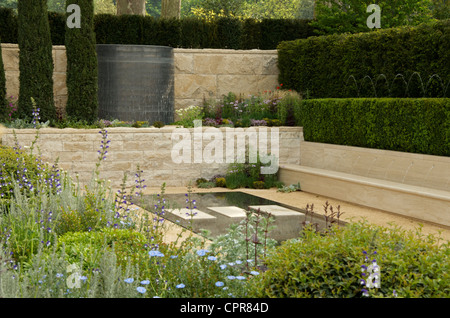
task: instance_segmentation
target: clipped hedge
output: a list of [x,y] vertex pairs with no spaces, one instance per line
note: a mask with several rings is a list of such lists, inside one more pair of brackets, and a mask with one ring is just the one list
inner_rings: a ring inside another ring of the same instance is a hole
[[359,98],[357,99],[320,99],[304,100],[295,106],[296,125],[303,126],[305,140],[308,141],[407,152],[444,156],[450,156],[450,98],[419,98],[415,99],[405,98]]
[[[439,245],[438,236],[424,236],[419,227],[415,232],[403,230],[397,227],[386,227],[371,225],[366,222],[350,223],[344,227],[335,228],[334,232],[326,235],[310,230],[303,231],[303,235],[299,239],[287,241],[275,249],[266,260],[267,271],[251,280],[252,288],[248,292],[249,297],[298,298],[363,298],[362,289],[368,289],[370,297],[394,297],[417,298],[447,298],[450,294],[450,282],[448,257],[450,250],[449,243]],[[362,273],[362,266],[374,259],[379,266],[380,282],[379,288],[368,288],[361,285],[361,279],[368,279]]]
[[[314,34],[308,20],[267,19],[259,21],[252,19],[241,20],[230,18],[219,18],[209,22],[196,18],[170,19],[158,19],[150,16],[98,14],[94,16],[96,39],[97,44],[163,45],[172,47],[189,48],[246,49],[275,49],[280,41],[289,41],[300,38],[305,38]],[[17,43],[17,16],[11,8],[0,8],[0,36],[4,43]],[[65,34],[66,15],[61,13],[49,12],[48,17],[53,45],[64,45]]]
[[354,34],[335,34],[327,36],[315,36],[304,39],[280,43],[278,47],[279,82],[284,84],[286,88],[293,89],[310,98],[376,97],[450,97],[450,20],[444,20],[429,24],[425,24],[415,27],[401,27]]

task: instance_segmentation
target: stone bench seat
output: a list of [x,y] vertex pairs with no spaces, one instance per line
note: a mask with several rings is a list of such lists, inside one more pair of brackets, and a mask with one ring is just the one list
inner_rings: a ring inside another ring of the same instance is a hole
[[307,192],[313,193],[329,197],[402,215],[416,219],[447,226],[450,226],[450,191],[435,189],[413,185],[367,177],[346,173],[300,165],[280,165],[279,176],[280,180],[286,184],[296,184],[300,182],[301,190]]

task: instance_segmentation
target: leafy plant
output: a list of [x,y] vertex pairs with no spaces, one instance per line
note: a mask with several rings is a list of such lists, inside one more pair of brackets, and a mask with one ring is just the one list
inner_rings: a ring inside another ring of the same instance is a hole
[[393,290],[400,297],[448,297],[450,279],[448,275],[449,265],[447,260],[450,247],[448,243],[438,245],[439,238],[432,235],[424,236],[419,228],[415,231],[406,231],[396,227],[389,228],[372,225],[366,222],[350,223],[344,227],[335,227],[327,234],[317,232],[312,228],[306,228],[300,238],[287,241],[277,248],[266,261],[267,270],[263,276],[257,277],[249,292],[249,297],[290,297],[305,298],[313,297],[342,298],[363,297],[361,283],[361,267],[365,263],[361,253],[371,248],[377,252],[377,262],[381,275],[381,287],[370,293],[375,297],[393,297]]

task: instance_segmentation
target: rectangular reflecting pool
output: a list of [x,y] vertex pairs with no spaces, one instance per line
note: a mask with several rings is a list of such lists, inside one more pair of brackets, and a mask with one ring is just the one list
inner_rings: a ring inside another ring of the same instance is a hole
[[[269,233],[269,236],[279,241],[288,239],[298,237],[305,223],[315,223],[319,230],[323,229],[326,225],[325,219],[322,215],[316,214],[313,215],[306,213],[305,209],[298,208],[239,191],[233,192],[215,192],[180,194],[164,194],[165,201],[161,203],[161,197],[154,195],[144,195],[142,207],[150,212],[159,211],[154,209],[156,205],[159,208],[164,205],[164,218],[172,222],[179,224],[192,230],[198,234],[203,228],[208,231],[212,237],[226,233],[230,225],[244,221],[247,216],[247,211],[258,211],[263,217],[269,213],[274,219],[275,228]],[[339,224],[345,224],[341,220]]]

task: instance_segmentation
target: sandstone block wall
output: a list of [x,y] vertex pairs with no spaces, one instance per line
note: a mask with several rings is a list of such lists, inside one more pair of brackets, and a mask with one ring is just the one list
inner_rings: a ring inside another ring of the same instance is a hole
[[278,83],[277,50],[238,50],[192,49],[175,49],[174,53],[175,57],[175,90],[176,108],[181,108],[193,105],[200,105],[203,99],[210,100],[219,100],[230,92],[244,96],[250,94],[256,94],[264,91],[274,90]]
[[[113,128],[107,129],[110,146],[108,153],[100,168],[100,177],[111,181],[111,185],[115,188],[119,188],[125,172],[128,176],[128,186],[133,184],[137,163],[143,171],[143,177],[147,186],[158,187],[164,182],[169,186],[186,186],[200,177],[209,178],[217,174],[222,174],[226,172],[229,164],[225,158],[222,163],[202,161],[196,164],[193,159],[188,163],[176,163],[172,158],[172,150],[175,144],[179,143],[180,139],[172,139],[173,133],[177,131],[175,126],[166,126],[160,129],[156,128]],[[39,130],[39,137],[34,150],[35,154],[39,148],[44,161],[52,163],[59,157],[59,166],[73,175],[78,174],[81,183],[87,183],[91,178],[98,159],[102,136],[97,129],[64,129],[47,128]],[[277,132],[279,137],[279,164],[299,164],[300,156],[300,143],[303,138],[303,131],[301,127],[282,127],[272,128],[260,127],[253,129],[257,132],[258,140],[263,139],[263,135],[258,133],[261,129],[266,131],[267,148],[268,152],[273,153],[271,131]],[[15,130],[19,143],[24,149],[28,149],[35,137],[36,131],[32,129]],[[191,139],[192,159],[196,150],[204,154],[213,140],[203,140],[200,146],[194,143],[194,128],[182,130],[189,134]],[[223,138],[223,155],[230,144],[226,141],[227,129],[237,134],[237,139],[245,138],[246,130],[241,131],[230,128],[218,128],[213,131]],[[2,138],[2,145],[14,146],[14,138],[12,129],[5,129]],[[233,146],[236,154],[238,145],[236,140]],[[204,132],[210,128],[204,127],[200,130]]]
[[[230,92],[240,95],[255,94],[268,90],[274,90],[278,83],[277,50],[227,50],[205,49],[174,49],[175,77],[175,109],[183,108],[192,105],[200,105],[204,99],[209,100],[219,100]],[[54,91],[56,107],[60,113],[64,113],[67,100],[66,73],[66,54],[64,46],[53,46],[54,72]],[[19,93],[19,50],[17,44],[2,44],[2,55],[5,68],[7,92],[8,95],[17,97]]]
[[[54,67],[53,79],[54,83],[54,93],[55,105],[58,111],[63,113],[64,112],[67,99],[66,74],[67,61],[66,58],[66,51],[64,46],[53,46],[52,55],[53,55]],[[19,94],[19,50],[17,44],[2,44],[2,55],[5,71],[7,95],[17,98]]]

